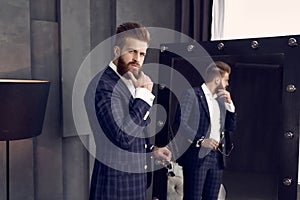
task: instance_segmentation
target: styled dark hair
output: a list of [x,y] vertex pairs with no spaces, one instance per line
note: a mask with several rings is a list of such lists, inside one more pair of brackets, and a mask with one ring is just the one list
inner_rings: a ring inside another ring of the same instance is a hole
[[205,82],[209,82],[213,80],[216,76],[220,76],[223,77],[225,73],[231,74],[231,68],[227,63],[220,61],[216,61],[212,63],[207,67],[205,78]]
[[133,22],[127,22],[118,26],[116,30],[116,36],[115,45],[118,46],[122,47],[124,44],[124,40],[129,37],[132,38],[138,39],[138,40],[146,42],[149,46],[150,38],[150,34],[146,27],[141,24]]

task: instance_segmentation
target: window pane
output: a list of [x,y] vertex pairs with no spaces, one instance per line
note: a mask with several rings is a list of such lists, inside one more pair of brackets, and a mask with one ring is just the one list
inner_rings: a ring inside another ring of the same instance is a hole
[[223,39],[228,39],[249,38],[260,37],[279,36],[300,34],[300,27],[297,23],[297,20],[300,19],[300,11],[299,13],[300,1],[298,0],[287,0],[283,1],[265,0],[231,0],[229,1],[225,1],[225,11],[224,22]]

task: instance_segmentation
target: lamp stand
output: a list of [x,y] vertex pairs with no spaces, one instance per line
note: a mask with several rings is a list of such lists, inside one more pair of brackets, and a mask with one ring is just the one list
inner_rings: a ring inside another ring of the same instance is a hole
[[10,185],[9,177],[10,173],[9,166],[10,168],[9,163],[9,140],[6,140],[6,196],[7,198],[5,199],[9,200],[10,199],[9,195],[10,197],[10,192],[9,190],[10,188],[9,183]]

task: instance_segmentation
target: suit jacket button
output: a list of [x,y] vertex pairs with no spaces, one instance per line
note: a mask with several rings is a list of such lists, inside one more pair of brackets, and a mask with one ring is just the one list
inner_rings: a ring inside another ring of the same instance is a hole
[[146,170],[148,166],[146,164],[144,167],[145,171]]
[[146,144],[144,144],[144,148],[147,149],[148,145]]

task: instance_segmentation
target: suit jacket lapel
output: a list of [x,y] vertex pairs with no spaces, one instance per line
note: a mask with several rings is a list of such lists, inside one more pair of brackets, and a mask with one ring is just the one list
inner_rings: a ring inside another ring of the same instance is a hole
[[206,98],[204,93],[202,89],[201,88],[197,88],[196,93],[197,97],[198,96],[200,103],[199,107],[200,106],[202,106],[202,107],[206,114],[208,118],[209,119],[210,119],[209,110]]
[[[129,103],[129,106],[131,106],[134,100],[133,95],[132,97],[131,93],[126,85],[116,73],[115,71],[108,66],[107,72],[108,74],[111,78],[113,80],[116,82],[116,87],[120,87],[118,88],[124,95],[127,102],[125,103]],[[150,132],[148,126],[146,126],[143,130],[143,131],[145,138],[146,144],[149,144],[149,134]]]
[[131,93],[126,85],[116,73],[115,71],[108,66],[107,68],[107,72],[108,74],[111,78],[113,80],[117,83],[116,84],[115,86],[119,87],[120,91],[127,97],[130,101],[131,104],[133,100],[133,95],[132,97]]

